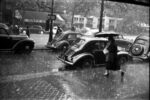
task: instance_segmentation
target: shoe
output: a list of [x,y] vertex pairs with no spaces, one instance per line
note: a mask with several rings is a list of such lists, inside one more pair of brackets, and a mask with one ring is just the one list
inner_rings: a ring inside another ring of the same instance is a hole
[[121,76],[123,77],[125,73],[122,71],[121,72]]

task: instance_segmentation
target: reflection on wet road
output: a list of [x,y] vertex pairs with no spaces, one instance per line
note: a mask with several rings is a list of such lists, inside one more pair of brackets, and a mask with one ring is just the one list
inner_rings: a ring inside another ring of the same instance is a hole
[[126,73],[123,79],[121,77],[119,72],[113,72],[108,78],[104,76],[103,75],[104,69],[102,66],[101,68],[85,69],[77,71],[70,71],[64,72],[64,75],[62,76],[64,80],[69,86],[74,94],[80,98],[85,99],[101,99],[99,98],[106,99],[122,99],[120,98],[129,99],[133,99],[148,100],[149,96],[149,65],[146,63],[142,64],[130,64],[126,65]]
[[[29,55],[21,55],[5,54],[1,54],[0,57],[0,69],[1,67],[0,74],[1,76],[14,75],[24,74],[31,73],[41,73],[46,71],[50,73],[48,77],[51,77],[51,80],[54,80],[59,82],[63,89],[65,89],[65,94],[70,95],[70,99],[71,98],[75,100],[86,99],[92,99],[90,100],[96,99],[100,100],[101,99],[119,99],[117,100],[125,99],[138,100],[136,99],[143,100],[148,100],[149,98],[149,63],[147,62],[135,62],[132,64],[127,64],[123,66],[126,71],[124,78],[122,80],[120,73],[118,72],[112,72],[108,78],[104,76],[103,75],[105,69],[104,66],[100,66],[93,68],[76,69],[72,70],[68,70],[66,69],[62,71],[58,71],[57,69],[65,66],[64,65],[64,64],[57,60],[56,56],[58,55],[50,51],[35,51]],[[44,82],[46,81],[41,81]]]

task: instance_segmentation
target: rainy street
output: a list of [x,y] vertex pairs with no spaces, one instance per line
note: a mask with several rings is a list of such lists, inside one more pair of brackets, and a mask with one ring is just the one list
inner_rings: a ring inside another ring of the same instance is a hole
[[[149,31],[150,27],[149,22],[149,12],[150,4],[149,0],[0,0],[0,100],[149,100],[149,69],[150,51],[149,38],[150,38]],[[118,71],[111,71],[116,70]]]
[[[86,99],[91,100],[95,99],[99,100],[104,99],[115,99],[122,100],[120,99],[135,100],[149,100],[149,63],[137,60],[131,63],[122,66],[125,72],[126,72],[124,78],[121,77],[119,72],[112,72],[109,77],[102,76],[106,67],[102,66],[98,66],[93,68],[75,69],[64,69],[64,64],[56,58],[58,54],[50,50],[35,50],[29,55],[16,55],[9,53],[1,53],[0,56],[0,98],[3,99],[31,99],[35,98],[36,99],[60,100],[79,100]],[[64,70],[58,70],[62,68]]]

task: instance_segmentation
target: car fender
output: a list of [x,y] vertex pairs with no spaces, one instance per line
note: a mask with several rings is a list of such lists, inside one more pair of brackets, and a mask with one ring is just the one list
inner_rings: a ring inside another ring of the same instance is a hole
[[116,54],[121,55],[125,55],[123,54],[128,55],[129,55],[129,53],[125,51],[120,51]]
[[80,60],[85,57],[90,57],[94,59],[93,55],[88,53],[84,53],[77,55],[72,58],[74,59],[72,59],[74,64]]
[[131,54],[125,51],[120,51],[117,53],[118,57],[122,56],[126,56],[128,60],[132,60],[133,57],[130,55]]
[[57,48],[59,48],[65,44],[69,45],[70,44],[66,41],[60,41],[62,42],[58,42],[56,45]]
[[11,49],[15,49],[19,44],[24,43],[29,43],[33,44],[34,47],[34,41],[32,40],[22,40],[18,42],[13,46],[14,47]]

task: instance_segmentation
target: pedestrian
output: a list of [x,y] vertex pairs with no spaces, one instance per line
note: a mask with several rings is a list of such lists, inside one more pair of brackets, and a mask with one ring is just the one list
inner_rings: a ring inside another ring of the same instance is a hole
[[71,31],[76,31],[76,29],[73,25],[71,28]]
[[104,50],[104,54],[106,54],[106,70],[104,74],[105,76],[109,76],[109,74],[110,70],[115,71],[119,70],[121,72],[121,76],[125,75],[124,74],[124,73],[120,68],[120,66],[118,62],[117,53],[118,52],[116,43],[113,37],[111,35],[109,38],[108,36],[108,41],[109,41]]
[[28,25],[26,28],[26,34],[30,39],[30,33]]
[[62,29],[60,26],[57,26],[57,29],[56,36],[60,36],[63,30]]

